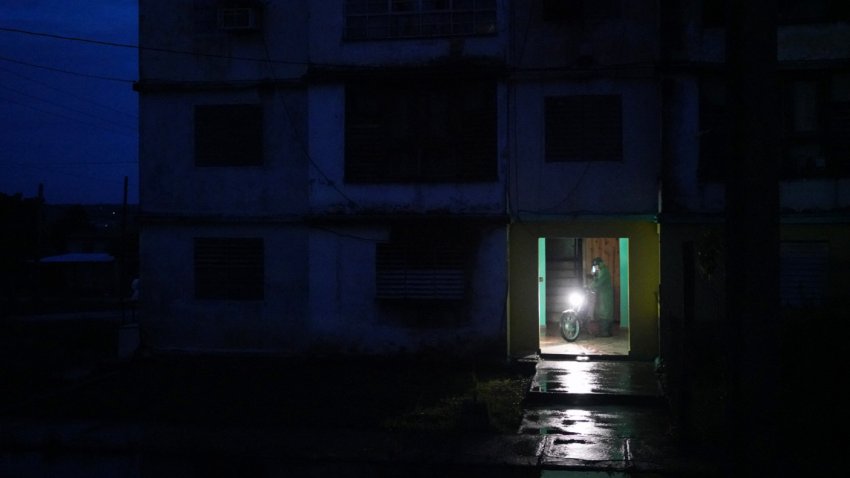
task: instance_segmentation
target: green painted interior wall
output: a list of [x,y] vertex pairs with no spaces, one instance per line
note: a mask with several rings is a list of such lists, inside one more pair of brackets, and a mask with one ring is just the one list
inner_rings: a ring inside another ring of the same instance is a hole
[[509,237],[509,278],[510,282],[508,351],[511,356],[521,356],[537,352],[539,345],[539,289],[538,284],[539,258],[539,237],[616,237],[629,239],[629,308],[631,356],[644,359],[650,359],[658,355],[658,325],[659,243],[656,223],[650,222],[628,221],[585,221],[587,222],[518,224],[511,225]]
[[629,238],[619,238],[620,276],[620,327],[629,328],[629,242]]
[[546,327],[546,265],[545,238],[538,238],[538,322],[540,327]]

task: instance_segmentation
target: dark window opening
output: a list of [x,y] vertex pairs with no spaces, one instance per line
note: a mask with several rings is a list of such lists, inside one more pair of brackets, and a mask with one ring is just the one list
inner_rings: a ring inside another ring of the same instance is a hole
[[[782,120],[781,127],[780,176],[786,179],[850,176],[850,74],[831,74],[822,72],[816,75],[796,74],[784,79],[781,89]],[[700,81],[699,106],[699,144],[700,148],[699,169],[700,179],[712,181],[725,179],[728,161],[733,160],[732,135],[735,120],[728,107],[726,85],[721,78],[705,78]]]
[[700,81],[699,88],[699,128],[698,137],[700,152],[698,167],[698,174],[701,179],[719,181],[726,177],[726,163],[731,153],[731,133],[729,113],[727,106],[727,92],[725,82],[719,78],[705,78]]
[[345,38],[349,40],[360,40],[472,35],[488,35],[496,33],[496,0],[347,0],[345,6]]
[[803,307],[816,307],[825,305],[828,287],[829,243],[817,241],[783,241],[780,245],[780,292],[781,302],[784,307],[794,308]]
[[[777,24],[785,25],[823,23],[845,21],[850,20],[850,3],[845,0],[778,0],[777,5]],[[702,0],[702,24],[704,28],[710,28],[725,27],[726,17],[724,0]]]
[[777,2],[778,22],[781,24],[796,24],[821,23],[839,21],[846,21],[850,19],[850,3],[845,0],[780,0]]
[[587,26],[597,24],[607,20],[614,19],[622,17],[622,0],[542,0],[542,19],[547,22],[574,26],[583,25]]
[[263,164],[263,111],[260,105],[243,105],[197,105],[194,112],[195,128],[195,165],[200,166],[257,166]]
[[784,110],[783,119],[784,150],[781,174],[787,178],[820,177],[845,177],[850,175],[850,74],[836,74],[798,77],[788,79],[783,88]]
[[392,182],[456,182],[493,181],[497,179],[496,144],[496,113],[495,84],[491,82],[470,81],[462,83],[434,81],[427,83],[375,82],[350,84],[346,91],[345,178],[347,182],[371,183]]
[[469,253],[469,233],[465,231],[456,231],[436,226],[431,228],[401,228],[395,231],[390,241],[376,245],[376,293],[378,299],[387,300],[442,301],[462,301],[466,296],[469,271],[467,260]]
[[260,238],[195,238],[194,247],[195,298],[200,299],[241,300],[262,300],[264,296],[264,241]]
[[579,95],[576,96],[545,97],[545,153],[547,162],[585,161],[622,161],[622,116],[621,97],[617,95]]
[[704,28],[710,28],[725,27],[725,0],[702,0],[701,11],[702,24]]

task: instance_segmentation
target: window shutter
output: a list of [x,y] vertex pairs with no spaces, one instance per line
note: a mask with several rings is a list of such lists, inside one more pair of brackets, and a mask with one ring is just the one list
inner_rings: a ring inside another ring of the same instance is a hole
[[815,306],[823,305],[827,283],[829,248],[827,242],[786,242],[780,243],[780,293],[782,305],[792,307]]
[[258,105],[196,105],[195,110],[195,165],[200,166],[250,166],[263,164],[263,120],[262,107]]
[[262,300],[264,296],[264,246],[262,238],[195,238],[194,246],[195,297],[199,299],[253,300]]
[[394,242],[378,244],[376,252],[376,289],[378,299],[438,300],[461,300],[465,297],[466,275],[464,248],[460,245],[441,241],[437,244],[413,240],[402,240]]

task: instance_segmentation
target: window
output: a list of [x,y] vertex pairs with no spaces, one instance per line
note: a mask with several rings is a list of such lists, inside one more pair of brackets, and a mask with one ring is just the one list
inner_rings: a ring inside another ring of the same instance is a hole
[[197,105],[194,110],[195,130],[195,166],[255,166],[263,164],[263,115],[261,105]]
[[825,176],[832,177],[845,177],[850,175],[850,74],[836,74],[791,78],[785,85],[784,131],[785,139],[785,148],[782,171],[782,176],[792,178]]
[[[542,0],[542,19],[547,22],[566,25],[580,25],[591,26],[609,20],[622,17],[622,0]],[[535,5],[532,9],[537,8]]]
[[[822,72],[817,75],[795,74],[784,80],[782,88],[782,162],[780,171],[783,178],[833,177],[850,177],[850,74],[832,74]],[[727,102],[726,86],[722,78],[703,78],[700,82],[699,140],[700,148],[699,171],[700,177],[705,180],[721,180],[725,177],[726,163],[732,152],[732,129],[735,118],[731,116]]]
[[195,238],[194,247],[195,298],[200,299],[249,300],[262,300],[264,296],[264,243],[262,238]]
[[783,306],[790,307],[819,306],[824,305],[826,297],[828,268],[829,246],[827,242],[807,241],[796,242],[784,241],[780,245],[780,295]]
[[727,105],[727,92],[725,82],[720,78],[702,78],[699,85],[699,132],[698,137],[700,152],[698,167],[698,173],[701,179],[718,181],[726,178],[726,162],[731,152],[731,137],[730,120]]
[[[820,23],[843,21],[850,19],[850,3],[845,0],[778,0],[776,5],[777,15],[777,24],[786,25]],[[725,26],[726,10],[723,0],[702,0],[702,12],[703,26],[708,28]]]
[[703,0],[701,3],[701,10],[702,26],[705,28],[725,27],[725,0]]
[[622,157],[622,134],[621,99],[619,95],[579,95],[550,97],[545,98],[545,149],[546,161],[551,162],[580,161],[620,161]]
[[497,179],[496,162],[496,113],[495,84],[491,81],[470,81],[454,82],[435,80],[429,82],[374,82],[349,84],[346,91],[345,181],[359,183],[404,182],[454,182],[493,181]]
[[456,301],[461,300],[465,297],[467,277],[466,257],[467,251],[466,241],[469,237],[469,233],[457,231],[450,235],[451,228],[435,226],[429,229],[409,228],[395,230],[391,242],[376,244],[376,286],[377,298],[391,300],[421,300]]
[[400,38],[494,34],[496,30],[496,0],[347,0],[345,13],[346,19],[345,37],[349,40],[360,40]]
[[779,24],[799,24],[832,22],[850,19],[850,3],[845,0],[779,0],[777,3],[777,15]]

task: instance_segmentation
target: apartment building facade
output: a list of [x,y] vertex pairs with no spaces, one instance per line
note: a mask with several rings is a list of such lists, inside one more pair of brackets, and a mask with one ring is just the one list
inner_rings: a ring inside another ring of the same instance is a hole
[[[641,359],[658,356],[663,339],[696,302],[697,320],[708,323],[723,316],[722,225],[725,206],[721,158],[728,155],[728,132],[724,132],[723,17],[718,2],[473,0],[306,1],[182,0],[170,3],[140,1],[140,100],[141,318],[146,345],[154,350],[288,354],[312,352],[389,353],[435,350],[459,355],[520,356],[539,351],[564,305],[567,290],[585,285],[592,257],[602,257],[614,273],[617,325],[629,338],[628,354]],[[835,2],[821,1],[799,11],[787,6],[778,34],[784,101],[782,190],[782,298],[791,309],[815,301],[827,311],[841,306],[842,266],[847,264],[848,144],[847,18]],[[696,247],[694,264],[687,264],[682,247]]]

